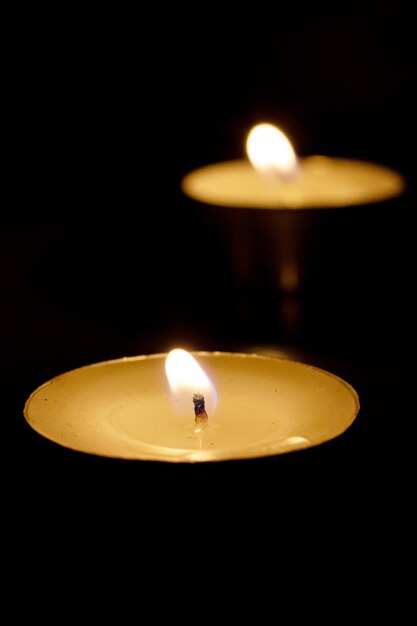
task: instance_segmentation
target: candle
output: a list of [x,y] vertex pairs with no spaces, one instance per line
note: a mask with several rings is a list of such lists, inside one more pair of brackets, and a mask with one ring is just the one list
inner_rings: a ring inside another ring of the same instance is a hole
[[301,159],[297,158],[290,143],[280,130],[269,124],[261,124],[253,128],[247,139],[247,150],[249,159],[234,160],[213,164],[198,169],[185,176],[181,183],[183,191],[189,196],[199,201],[219,206],[242,208],[271,209],[319,209],[351,206],[381,201],[397,196],[405,190],[405,180],[399,173],[385,166],[365,161],[316,155]]
[[[194,352],[185,354],[188,366],[184,368],[184,360],[171,358],[183,350],[169,353],[123,358],[89,365],[63,374],[47,382],[34,391],[25,404],[24,415],[29,425],[37,432],[60,445],[83,452],[107,457],[174,462],[194,462],[252,458],[281,454],[318,445],[343,433],[354,421],[359,409],[358,395],[350,385],[335,375],[312,366],[284,359],[251,354]],[[194,401],[196,395],[204,399],[206,418],[202,428]],[[197,367],[197,373],[187,373],[187,367]]]
[[[340,212],[338,222],[331,221],[331,209],[351,208],[385,202],[401,194],[406,188],[405,178],[393,169],[379,164],[358,160],[317,155],[299,159],[285,135],[277,128],[269,124],[260,124],[252,129],[247,138],[246,147],[248,158],[215,163],[188,173],[181,182],[181,188],[187,196],[211,208],[206,217],[214,221],[225,233],[236,283],[244,287],[270,287],[285,295],[295,295],[306,282],[307,269],[314,265],[314,251],[319,249],[322,257],[331,259],[331,268],[340,268],[339,279],[347,259],[351,257],[351,243],[355,240],[357,253],[361,235],[358,218],[364,226],[364,214]],[[340,240],[335,255],[335,246],[325,238],[330,235]]]

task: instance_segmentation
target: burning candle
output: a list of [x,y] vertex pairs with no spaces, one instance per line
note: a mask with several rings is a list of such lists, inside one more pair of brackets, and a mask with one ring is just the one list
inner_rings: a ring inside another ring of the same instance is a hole
[[60,445],[83,452],[107,457],[176,462],[218,461],[276,455],[318,445],[343,433],[354,421],[359,409],[358,395],[350,385],[335,375],[312,366],[283,359],[249,354],[196,352],[190,353],[178,349],[169,353],[125,358],[89,365],[63,374],[47,382],[34,391],[25,404],[24,415],[29,425],[37,432]]
[[290,142],[280,130],[270,124],[259,124],[250,131],[246,144],[248,159],[233,160],[214,164],[198,169],[185,176],[182,182],[182,189],[188,196],[205,203],[226,207],[268,209],[321,209],[351,206],[387,200],[401,193],[405,187],[405,180],[399,173],[385,166],[364,161],[315,155],[302,159],[297,157]]
[[[389,200],[402,193],[406,185],[402,175],[388,167],[365,161],[317,155],[303,158],[297,156],[289,140],[279,129],[269,124],[259,124],[252,129],[247,138],[246,145],[247,158],[212,164],[189,173],[181,182],[183,193],[212,209],[209,215],[226,234],[231,261],[237,284],[247,287],[270,285],[285,295],[295,294],[304,283],[306,263],[312,260],[310,249],[318,248],[326,256],[326,220],[330,217],[329,210],[373,204]],[[353,212],[349,222],[346,212],[339,216],[345,243],[352,238],[358,239],[358,215]],[[334,268],[350,255],[350,249],[341,245],[339,259],[330,254]]]

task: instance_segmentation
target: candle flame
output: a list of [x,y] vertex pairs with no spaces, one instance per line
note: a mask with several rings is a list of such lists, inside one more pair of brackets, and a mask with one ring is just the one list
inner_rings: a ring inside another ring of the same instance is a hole
[[247,138],[246,147],[247,154],[250,161],[256,170],[262,173],[277,176],[283,178],[290,178],[297,174],[298,170],[298,161],[294,150],[290,142],[283,132],[273,125],[266,123],[261,123],[252,128]]
[[193,401],[193,397],[196,393],[204,396],[206,410],[209,416],[214,412],[217,400],[215,387],[207,375],[193,356],[183,349],[173,349],[167,356],[165,362],[165,370],[173,401],[178,411],[185,417],[194,416]]

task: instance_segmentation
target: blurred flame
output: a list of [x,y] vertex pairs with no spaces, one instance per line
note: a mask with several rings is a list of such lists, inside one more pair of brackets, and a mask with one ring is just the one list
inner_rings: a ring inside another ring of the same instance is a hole
[[193,356],[183,349],[173,349],[167,356],[165,362],[165,371],[172,395],[172,399],[178,411],[183,415],[188,417],[194,415],[193,402],[193,395],[197,393],[204,395],[206,411],[209,417],[215,410],[217,399],[215,387],[207,375]]
[[252,128],[247,138],[246,145],[246,150],[250,161],[256,170],[266,174],[271,174],[282,177],[293,177],[298,171],[298,161],[294,150],[291,144],[283,132],[273,125],[266,123],[262,123]]

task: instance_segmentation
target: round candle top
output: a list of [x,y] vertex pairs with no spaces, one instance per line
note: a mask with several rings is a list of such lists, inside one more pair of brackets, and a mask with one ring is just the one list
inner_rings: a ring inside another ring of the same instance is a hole
[[299,166],[300,170],[298,176],[289,180],[282,180],[264,176],[256,171],[248,161],[243,159],[208,165],[186,175],[182,182],[182,188],[186,195],[201,202],[219,206],[242,208],[277,209],[309,209],[345,207],[387,200],[400,194],[405,188],[405,182],[401,175],[388,167],[364,161],[320,156],[312,156],[301,160]]
[[205,428],[196,428],[195,397],[190,389],[189,408],[175,406],[175,395],[169,387],[165,371],[166,354],[131,357],[89,365],[63,374],[47,382],[32,393],[25,405],[24,416],[31,427],[46,438],[71,449],[107,457],[178,462],[214,461],[269,456],[318,445],[339,435],[351,425],[359,410],[358,396],[351,386],[333,374],[305,364],[278,358],[247,354],[192,352],[213,387],[216,399],[209,397]]
[[398,195],[405,190],[405,178],[390,168],[377,164],[358,160],[321,156],[313,156],[302,159],[297,158],[290,143],[280,130],[268,124],[260,124],[251,131],[247,140],[247,150],[249,159],[242,159],[213,164],[198,169],[185,176],[180,185],[185,194],[201,202],[221,206],[241,208],[274,209],[306,209],[343,207],[377,202],[389,199]]

